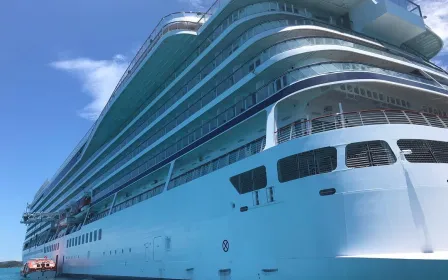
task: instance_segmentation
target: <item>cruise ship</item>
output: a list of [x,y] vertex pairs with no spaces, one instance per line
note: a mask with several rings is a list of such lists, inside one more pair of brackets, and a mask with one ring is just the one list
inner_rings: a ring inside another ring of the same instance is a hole
[[27,225],[22,260],[46,257],[56,261],[58,274],[78,277],[219,280],[279,279],[284,280],[311,279],[448,279],[448,73],[429,61],[443,49],[443,41],[426,24],[420,6],[409,0],[217,0],[207,12],[177,12],[162,18],[127,69],[98,119],[52,178],[42,185],[28,205],[21,222]]

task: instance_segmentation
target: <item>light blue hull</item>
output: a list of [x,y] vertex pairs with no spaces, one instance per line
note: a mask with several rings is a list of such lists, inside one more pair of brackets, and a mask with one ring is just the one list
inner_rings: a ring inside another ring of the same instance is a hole
[[[448,130],[430,127],[403,125],[381,125],[335,130],[287,142],[190,182],[182,186],[82,227],[80,231],[70,234],[67,238],[102,229],[102,240],[65,249],[66,238],[54,240],[61,243],[60,249],[46,255],[54,259],[58,254],[59,270],[66,274],[77,274],[182,279],[292,279],[448,279],[448,224],[446,199],[448,195],[448,164],[413,164],[401,161],[397,139],[417,139],[442,140],[448,137]],[[333,172],[281,183],[277,179],[277,161],[289,155],[327,146],[336,147],[338,152],[338,168]],[[395,165],[352,169],[345,168],[345,146],[350,143],[381,139],[388,142],[397,158]],[[274,189],[274,201],[269,203],[267,189],[259,190],[260,205],[254,206],[253,193],[239,195],[229,181],[231,176],[262,165],[266,166],[268,185]],[[24,260],[39,254],[41,246],[24,252]],[[336,188],[336,195],[320,196],[319,190]]]

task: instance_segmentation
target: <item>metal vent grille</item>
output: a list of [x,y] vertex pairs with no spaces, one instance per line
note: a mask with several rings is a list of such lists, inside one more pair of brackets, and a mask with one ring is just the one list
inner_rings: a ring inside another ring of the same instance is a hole
[[241,194],[243,194],[264,188],[267,186],[266,170],[265,166],[260,166],[260,167],[253,169],[235,176],[231,177],[230,180],[233,185],[237,191]]
[[390,165],[396,162],[396,158],[389,146],[385,141],[370,141],[366,142],[353,143],[346,146],[346,163],[347,167],[352,168],[360,168],[386,165]]
[[337,166],[337,152],[335,147],[326,147],[324,148],[318,149],[297,154],[279,160],[277,165],[279,180],[281,183],[301,178],[319,174],[332,172]]
[[435,141],[429,140],[405,139],[401,139],[396,142],[401,150],[410,150],[413,152],[410,154],[405,155],[406,160],[412,163],[448,163],[448,142]]

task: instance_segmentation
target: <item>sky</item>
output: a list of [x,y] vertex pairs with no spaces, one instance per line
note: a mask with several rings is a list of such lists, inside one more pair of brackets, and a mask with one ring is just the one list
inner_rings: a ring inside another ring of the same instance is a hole
[[[4,0],[0,12],[0,77],[1,83],[0,100],[0,260],[21,260],[21,252],[26,227],[19,222],[27,203],[32,201],[35,193],[45,179],[50,178],[92,125],[106,103],[116,84],[130,61],[162,16],[177,11],[205,11],[213,0],[96,0],[58,1],[54,0],[26,1]],[[422,0],[417,2],[422,5],[423,13],[428,17],[426,22],[447,44],[446,49],[433,61],[444,67],[448,67],[448,0]]]

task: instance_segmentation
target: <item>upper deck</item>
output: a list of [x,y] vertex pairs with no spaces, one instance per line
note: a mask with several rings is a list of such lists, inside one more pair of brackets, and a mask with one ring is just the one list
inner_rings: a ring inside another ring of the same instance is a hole
[[[88,133],[69,157],[51,181],[34,200],[32,206],[36,206],[36,202],[42,197],[50,194],[60,181],[76,165],[86,165],[96,155],[101,152],[111,138],[120,132],[123,127],[133,119],[143,105],[147,105],[145,95],[149,92],[158,91],[166,86],[164,81],[171,82],[172,69],[177,69],[181,62],[186,64],[192,61],[183,59],[190,54],[198,50],[198,46],[226,19],[235,11],[242,7],[252,4],[263,2],[267,5],[274,3],[254,0],[217,0],[206,13],[179,12],[171,14],[161,19],[141,48],[123,75],[100,116]],[[312,1],[314,0],[300,1],[295,0],[290,2],[297,3],[297,7],[307,6],[311,16],[314,9],[333,12],[350,19],[350,28],[346,32],[356,32],[373,40],[399,47],[425,58],[430,58],[437,54],[442,47],[442,40],[425,25],[420,7],[411,1],[407,0],[352,0],[348,1],[334,0]],[[285,11],[295,8],[285,5]],[[335,19],[330,19],[329,24],[335,24]],[[282,3],[274,2],[281,9]],[[149,82],[147,77],[154,77]]]

